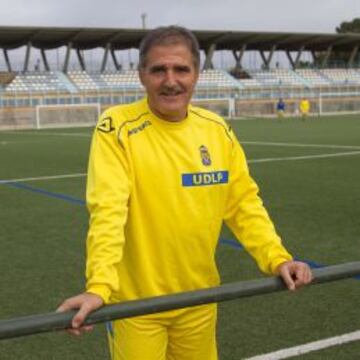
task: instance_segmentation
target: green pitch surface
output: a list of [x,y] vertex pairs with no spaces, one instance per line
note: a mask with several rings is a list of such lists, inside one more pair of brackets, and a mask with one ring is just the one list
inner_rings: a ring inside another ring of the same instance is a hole
[[[85,191],[85,177],[91,129],[64,129],[60,130],[0,132],[0,180],[14,180],[10,183],[0,183],[0,268],[1,280],[0,319],[53,311],[62,300],[83,290],[84,282],[85,239],[87,224],[87,214],[83,203]],[[299,119],[269,119],[234,120],[230,123],[238,135],[247,155],[251,172],[261,188],[261,195],[287,248],[298,258],[309,261],[314,265],[327,265],[360,260],[360,117],[309,118],[304,122]],[[279,293],[220,304],[218,338],[220,358],[224,360],[244,359],[360,330],[360,281],[356,279],[306,288],[296,294]],[[80,338],[73,338],[64,333],[39,335],[0,342],[0,360],[53,360],[108,359],[104,326],[98,325],[93,333]],[[217,256],[223,283],[262,277],[251,258],[236,243],[232,234],[224,228]],[[295,359],[357,359],[360,352],[360,340],[299,356]]]

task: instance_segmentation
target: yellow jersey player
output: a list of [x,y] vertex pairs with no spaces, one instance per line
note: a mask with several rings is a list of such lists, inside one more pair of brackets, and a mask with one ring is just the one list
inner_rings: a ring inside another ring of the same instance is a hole
[[300,102],[299,107],[301,116],[304,121],[307,117],[310,111],[310,103],[308,99],[307,98],[303,98]]
[[[102,115],[93,136],[88,171],[87,198],[90,220],[87,242],[86,289],[84,293],[68,299],[59,307],[59,311],[79,309],[72,321],[70,332],[76,335],[91,330],[91,326],[82,326],[85,317],[92,311],[106,304],[216,286],[220,281],[215,262],[215,252],[222,222],[225,221],[265,273],[281,275],[290,290],[311,282],[311,271],[306,264],[294,261],[283,245],[258,195],[258,188],[249,174],[244,153],[234,134],[221,117],[211,112],[189,105],[199,73],[200,60],[198,43],[193,34],[185,28],[171,26],[152,30],[145,37],[140,46],[139,75],[148,95],[142,100],[131,104],[111,107]],[[215,328],[217,308],[215,304],[211,304],[115,321],[109,330],[112,360],[217,360]]]

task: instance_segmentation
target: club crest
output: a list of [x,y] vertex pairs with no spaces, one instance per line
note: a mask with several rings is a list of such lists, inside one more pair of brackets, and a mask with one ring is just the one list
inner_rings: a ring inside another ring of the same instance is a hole
[[211,158],[208,150],[206,146],[202,145],[199,148],[201,160],[203,165],[207,166],[211,165]]

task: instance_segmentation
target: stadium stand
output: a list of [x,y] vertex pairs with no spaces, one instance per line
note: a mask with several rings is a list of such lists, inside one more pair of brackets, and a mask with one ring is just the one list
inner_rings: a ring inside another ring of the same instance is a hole
[[320,70],[320,72],[323,76],[327,78],[334,84],[341,85],[360,84],[360,73],[354,70],[350,69],[322,69],[324,70]]
[[276,76],[279,81],[279,84],[292,86],[308,86],[308,84],[305,79],[302,78],[297,74],[293,71],[288,69],[279,69],[281,68],[272,70],[273,74]]
[[238,80],[241,85],[245,88],[258,88],[264,85],[259,81],[256,79],[250,78],[248,79],[240,79]]
[[78,90],[82,91],[82,90],[86,91],[87,90],[96,90],[101,88],[101,85],[98,84],[97,81],[92,78],[92,76],[85,71],[73,71],[68,73],[68,76],[70,80],[76,86]]
[[126,70],[128,71],[116,72],[110,72],[99,74],[106,88],[110,88],[114,89],[121,88],[119,89],[130,88],[141,88],[142,86],[139,79],[138,74],[136,70]]
[[242,87],[240,82],[235,79],[228,73],[222,70],[207,69],[201,72],[199,78],[197,85],[198,88],[210,87],[210,88],[214,87],[231,88],[238,88]]
[[324,76],[320,73],[314,69],[298,69],[297,68],[296,73],[300,76],[312,87],[324,86],[328,86],[332,83]]
[[68,90],[66,86],[62,80],[58,76],[56,72],[31,72],[27,73],[20,73],[16,75],[13,79],[6,87],[6,92],[67,92]]
[[308,82],[293,71],[289,69],[284,69],[276,68],[278,69],[264,70],[249,70],[249,72],[255,80],[257,80],[261,85],[266,86],[308,86]]
[[[306,65],[313,67],[300,68],[302,52],[306,44],[306,52],[314,54],[331,48],[333,52],[354,54],[360,40],[360,35],[312,34],[206,31],[193,31],[205,56],[194,96],[194,101],[201,101],[202,105],[224,114],[274,114],[275,104],[279,97],[285,98],[289,112],[296,113],[297,103],[304,95],[310,99],[312,112],[320,114],[341,111],[357,112],[360,95],[360,71],[353,68],[354,56],[350,57],[346,68],[332,69],[326,67],[330,65],[323,62],[319,65],[317,60],[307,61]],[[86,29],[62,28],[60,32],[51,28],[18,28],[0,27],[0,44],[8,44],[3,48],[6,71],[0,71],[0,129],[4,123],[7,127],[31,127],[36,121],[36,109],[40,106],[63,106],[83,104],[100,105],[103,109],[114,103],[121,103],[133,101],[143,96],[144,90],[139,80],[137,71],[129,64],[130,68],[126,70],[118,62],[115,52],[136,48],[147,31],[142,29]],[[42,63],[38,58],[34,68],[28,51],[22,63],[16,68],[21,70],[15,73],[7,51],[21,46],[32,46],[42,50]],[[213,68],[213,52],[208,51],[209,47],[216,40],[216,51],[225,51],[232,52],[236,65],[229,70]],[[102,61],[90,71],[85,58],[80,56],[82,49],[91,50],[99,47],[104,49]],[[67,46],[65,57],[57,60],[56,67],[46,59],[46,50]],[[247,51],[260,52],[261,63],[243,65],[243,56]],[[288,56],[288,63],[271,61],[274,51],[288,54],[297,52],[297,56]],[[77,51],[79,63],[75,62],[70,64],[70,53],[73,49]],[[113,67],[107,66],[108,58],[113,60]],[[33,42],[28,42],[28,37],[32,37]],[[38,70],[31,72],[30,67]],[[41,67],[46,71],[38,71]],[[109,58],[109,48],[112,54]]]
[[[127,71],[99,73],[87,73],[83,71],[71,72],[69,73],[69,77],[79,90],[93,90],[100,89],[104,90],[109,89],[133,89],[142,88],[138,75],[137,70],[125,70]],[[197,86],[200,88],[210,88],[214,87],[231,88],[238,88],[242,86],[225,71],[219,70],[212,70],[205,70],[200,73],[199,80]]]

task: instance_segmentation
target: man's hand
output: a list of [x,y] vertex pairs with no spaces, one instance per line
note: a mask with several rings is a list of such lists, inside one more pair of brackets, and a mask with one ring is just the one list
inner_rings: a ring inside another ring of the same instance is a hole
[[68,332],[74,335],[80,335],[84,332],[88,332],[93,330],[93,325],[86,325],[82,326],[85,319],[91,312],[99,308],[104,305],[104,303],[101,297],[97,295],[85,292],[85,293],[69,298],[60,305],[56,311],[59,312],[63,312],[75,309],[79,310],[73,318],[72,321],[72,328],[68,329]]
[[312,282],[312,273],[310,267],[305,263],[297,261],[287,261],[277,266],[277,272],[281,277],[289,290],[293,291]]

